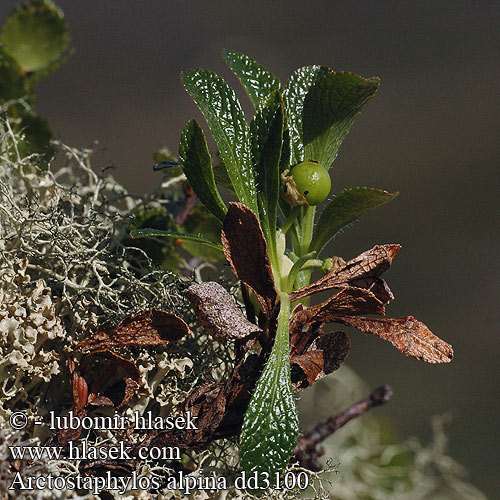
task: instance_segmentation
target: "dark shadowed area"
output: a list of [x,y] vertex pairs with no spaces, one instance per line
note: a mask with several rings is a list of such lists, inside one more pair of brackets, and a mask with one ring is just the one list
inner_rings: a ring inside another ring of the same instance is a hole
[[[147,2],[119,1],[111,2],[58,0],[70,26],[75,56],[38,86],[37,111],[48,119],[56,135],[69,145],[83,147],[99,141],[94,167],[116,164],[115,176],[135,193],[152,189],[159,177],[152,170],[152,152],[167,144],[176,153],[180,132],[188,119],[200,115],[179,81],[180,71],[198,66],[217,71],[235,87],[239,85],[219,56],[223,47],[245,52],[286,80],[293,70],[303,65],[320,64],[366,76],[380,76],[382,84],[375,98],[366,106],[341,148],[332,170],[333,193],[355,186],[379,187],[402,193],[398,199],[363,218],[331,244],[331,254],[351,258],[379,243],[400,243],[404,246],[386,277],[397,299],[388,308],[389,317],[415,315],[455,348],[455,360],[449,365],[432,366],[405,357],[383,341],[351,331],[353,345],[348,362],[373,388],[388,382],[396,393],[390,404],[376,411],[389,417],[403,436],[415,435],[425,441],[430,435],[430,417],[449,412],[453,418],[448,427],[451,454],[468,468],[472,482],[492,498],[499,497],[498,429],[499,285],[500,272],[499,195],[500,178],[498,133],[500,64],[500,5],[493,1],[382,2],[337,0],[269,2],[260,0],[224,2],[151,0]],[[0,5],[1,23],[17,2],[3,0]],[[250,109],[245,96],[238,90],[245,109]]]

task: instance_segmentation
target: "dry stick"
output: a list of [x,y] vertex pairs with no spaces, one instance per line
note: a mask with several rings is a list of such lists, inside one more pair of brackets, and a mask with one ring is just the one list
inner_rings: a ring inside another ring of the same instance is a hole
[[314,471],[319,471],[322,467],[317,458],[325,453],[321,444],[325,439],[350,421],[366,412],[371,408],[382,405],[388,402],[393,394],[392,388],[384,384],[376,389],[367,397],[357,402],[342,412],[330,417],[324,422],[318,424],[314,429],[299,437],[297,446],[294,451],[294,458],[304,467]]

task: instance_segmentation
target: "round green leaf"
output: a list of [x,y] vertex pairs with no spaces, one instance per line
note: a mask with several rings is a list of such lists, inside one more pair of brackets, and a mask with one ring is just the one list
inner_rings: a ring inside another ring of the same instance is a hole
[[24,72],[34,72],[46,68],[52,63],[60,58],[68,48],[69,38],[68,29],[61,10],[50,0],[33,0],[32,2],[26,3],[17,8],[7,21],[3,29],[0,39],[5,51],[15,59]]

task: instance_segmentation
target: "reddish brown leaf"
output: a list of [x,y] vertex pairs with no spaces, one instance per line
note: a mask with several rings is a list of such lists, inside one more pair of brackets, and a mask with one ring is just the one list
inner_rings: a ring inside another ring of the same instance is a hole
[[87,405],[88,399],[88,386],[87,382],[84,377],[75,371],[73,371],[72,375],[72,379],[71,386],[72,384],[73,402],[73,409],[75,413],[79,412]]
[[125,319],[118,326],[100,331],[91,335],[80,342],[77,346],[77,350],[96,350],[111,346],[149,346],[164,345],[171,341],[178,340],[190,332],[189,328],[183,320],[174,314],[154,309],[153,309]]
[[129,377],[124,379],[125,385],[124,391],[124,395],[121,402],[116,408],[121,408],[126,406],[135,396],[139,387],[139,383],[135,380]]
[[265,239],[257,217],[250,209],[241,203],[231,202],[224,222],[221,238],[226,258],[233,268],[237,277],[253,290],[267,318],[269,319],[277,302],[277,293],[275,287]]
[[394,244],[378,245],[354,258],[341,267],[330,272],[314,283],[290,294],[291,301],[295,301],[306,296],[325,290],[336,288],[343,285],[354,285],[353,281],[366,278],[376,278],[390,267],[393,259],[400,249],[400,245]]
[[394,296],[392,292],[387,284],[383,279],[376,277],[367,277],[363,278],[355,279],[350,281],[350,285],[361,288],[366,289],[370,291],[385,305],[394,300]]
[[[64,446],[70,441],[74,441],[80,437],[83,429],[80,425],[78,428],[73,428],[61,429],[57,434],[57,442],[59,446]],[[86,409],[83,409],[77,413],[76,416],[81,419],[87,415]]]
[[11,471],[21,472],[22,461],[18,459],[11,461],[10,462]]
[[291,358],[292,381],[295,391],[303,389],[313,384],[319,374],[323,371],[324,361],[323,352],[319,350],[312,350],[300,355],[298,355]]
[[366,333],[370,333],[390,342],[405,355],[414,357],[430,363],[443,363],[450,362],[453,357],[453,350],[451,346],[433,334],[427,327],[427,326],[411,316],[403,318],[385,319],[376,319],[361,317],[345,317],[337,317],[335,321],[356,328],[361,331]]
[[79,367],[81,375],[86,379],[87,385],[91,388],[88,399],[88,403],[94,406],[113,406],[118,409],[129,403],[134,396],[139,386],[140,374],[138,367],[131,361],[126,359],[111,351],[107,350],[101,350],[99,351],[93,351],[83,356]]
[[224,287],[215,282],[206,282],[198,284],[193,284],[184,292],[192,306],[199,321],[209,334],[218,339],[227,340],[241,339],[255,333],[261,333],[262,331],[259,327],[247,320],[236,304],[234,300]]
[[374,314],[385,315],[385,309],[383,305],[370,291],[361,288],[349,287],[343,289],[339,292],[320,304],[310,307],[298,312],[293,316],[291,328],[291,332],[301,331],[313,323],[319,323],[324,324],[334,322],[336,316],[343,315],[353,316],[363,314]]
[[114,402],[108,397],[100,395],[95,394],[91,394],[91,398],[89,398],[89,405],[94,406],[107,406],[114,407]]
[[348,337],[344,332],[338,331],[321,335],[316,339],[312,346],[312,347],[320,350],[323,352],[324,362],[323,371],[316,380],[331,373],[339,368],[345,360],[349,352],[351,343]]
[[217,428],[223,417],[226,404],[227,394],[222,384],[208,384],[191,394],[187,399],[184,406],[184,412],[191,411],[192,415],[198,417],[197,424],[198,429],[195,433],[211,434]]
[[213,440],[214,432],[222,420],[225,414],[227,393],[222,383],[212,383],[203,385],[193,390],[185,401],[183,413],[190,412],[192,417],[196,417],[197,430],[169,431],[159,433],[151,442],[151,446],[165,447],[166,446],[175,446],[184,449],[200,447]]
[[345,333],[338,331],[319,335],[304,354],[291,356],[292,372],[292,380],[296,392],[302,390],[311,385],[316,381],[338,369],[344,361],[348,354],[350,347],[350,343],[349,339]]

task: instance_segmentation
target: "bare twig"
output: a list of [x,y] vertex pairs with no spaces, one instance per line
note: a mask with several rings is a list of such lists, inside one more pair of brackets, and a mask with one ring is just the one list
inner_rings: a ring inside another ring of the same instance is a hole
[[326,438],[345,425],[350,421],[358,417],[374,407],[382,405],[388,402],[392,396],[393,392],[391,387],[384,384],[376,389],[367,397],[357,402],[342,412],[330,417],[325,421],[316,425],[314,429],[299,437],[297,446],[294,451],[294,459],[302,466],[310,470],[317,471],[321,470],[321,465],[317,459],[324,454],[324,450],[321,444]]

